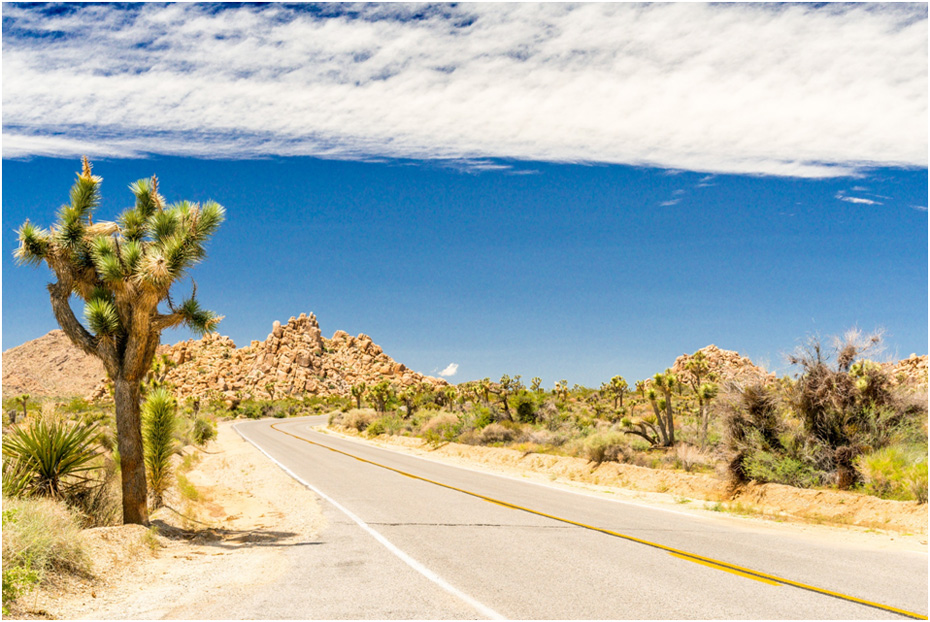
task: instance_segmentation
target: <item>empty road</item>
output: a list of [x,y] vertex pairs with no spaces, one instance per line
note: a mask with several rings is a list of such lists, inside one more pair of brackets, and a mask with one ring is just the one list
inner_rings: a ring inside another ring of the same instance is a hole
[[326,422],[323,416],[296,419],[251,421],[237,424],[238,432],[323,498],[328,525],[313,546],[298,546],[287,553],[291,569],[273,589],[241,594],[220,608],[195,612],[198,617],[272,618],[380,618],[665,619],[723,618],[746,619],[903,619],[928,615],[927,554],[884,550],[775,529],[626,503],[441,464],[317,432],[312,427]]

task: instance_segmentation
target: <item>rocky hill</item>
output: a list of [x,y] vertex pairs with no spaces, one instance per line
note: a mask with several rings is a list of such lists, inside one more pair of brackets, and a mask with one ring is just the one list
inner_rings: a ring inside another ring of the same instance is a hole
[[[745,384],[756,382],[768,382],[776,379],[776,375],[755,364],[748,358],[742,356],[736,351],[723,350],[712,344],[698,350],[706,357],[710,371],[717,374],[718,382],[722,383],[733,381]],[[697,352],[693,354],[683,354],[677,358],[671,370],[677,375],[681,377],[688,375],[686,364]]]
[[928,355],[917,356],[916,354],[911,354],[909,358],[900,360],[896,362],[884,363],[883,367],[893,382],[899,385],[905,385],[916,388],[927,388],[928,384]]
[[[446,385],[446,381],[420,374],[393,360],[366,335],[351,336],[338,330],[331,339],[323,338],[315,315],[302,314],[283,325],[276,320],[265,342],[254,341],[247,347],[240,348],[229,338],[213,333],[202,338],[159,348],[159,355],[164,355],[169,363],[164,380],[174,386],[178,398],[194,397],[230,400],[243,399],[274,399],[290,396],[313,395],[348,395],[352,386],[360,382],[371,385],[386,379],[400,388],[425,382],[437,386]],[[105,383],[100,382],[91,396],[97,398],[106,394]]]
[[35,396],[49,397],[84,396],[96,386],[105,375],[105,370],[99,360],[74,347],[61,330],[54,330],[44,336],[8,350],[2,354],[2,394],[4,398],[13,397],[25,393]]

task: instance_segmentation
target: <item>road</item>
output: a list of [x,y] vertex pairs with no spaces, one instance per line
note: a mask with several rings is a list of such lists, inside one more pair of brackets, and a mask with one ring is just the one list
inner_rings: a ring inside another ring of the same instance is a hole
[[198,617],[337,619],[474,618],[554,619],[870,619],[928,615],[928,565],[926,553],[883,550],[833,539],[821,541],[782,529],[772,529],[623,502],[446,465],[313,431],[313,426],[325,423],[324,416],[295,419],[251,421],[237,424],[237,431],[324,500],[328,525],[313,546],[294,547],[288,554],[292,569],[274,589],[242,594],[225,608],[190,612]]

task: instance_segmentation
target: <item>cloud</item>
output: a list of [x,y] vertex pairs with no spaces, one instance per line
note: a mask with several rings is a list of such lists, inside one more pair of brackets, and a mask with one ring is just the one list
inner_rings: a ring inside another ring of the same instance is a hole
[[673,206],[679,203],[681,199],[674,199],[669,200],[661,202],[660,201],[660,206],[665,207]]
[[454,376],[457,372],[459,365],[455,363],[451,363],[445,368],[439,372],[439,376],[444,377],[450,377]]
[[882,203],[871,199],[866,198],[847,196],[842,190],[835,195],[836,199],[856,204],[873,205],[882,205]]
[[821,177],[854,174],[865,166],[927,166],[927,5],[580,4],[340,5],[218,5],[183,4],[3,5],[3,156],[16,158],[36,155],[142,157],[152,153],[228,159],[297,154],[342,159],[427,159],[476,164],[495,171],[515,160],[617,163],[691,171]]

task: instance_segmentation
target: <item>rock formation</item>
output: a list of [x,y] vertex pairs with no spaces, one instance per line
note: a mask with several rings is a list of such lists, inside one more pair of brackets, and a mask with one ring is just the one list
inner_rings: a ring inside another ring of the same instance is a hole
[[911,354],[909,358],[900,360],[896,362],[886,363],[882,365],[892,382],[897,385],[903,385],[915,388],[927,388],[928,384],[928,355],[917,356],[916,354]]
[[[178,398],[194,397],[229,400],[252,399],[275,399],[291,396],[316,395],[349,395],[351,387],[360,382],[372,385],[386,379],[399,388],[426,382],[434,386],[447,385],[445,381],[420,374],[393,360],[366,335],[351,336],[338,330],[331,339],[323,338],[316,317],[312,314],[302,314],[296,318],[292,316],[285,326],[276,320],[265,342],[253,341],[249,346],[239,349],[230,338],[210,333],[202,338],[159,348],[158,354],[167,358],[168,367],[164,380],[173,386]],[[106,393],[105,383],[100,383],[92,397],[103,397]]]
[[[712,344],[699,350],[706,357],[710,371],[717,374],[717,382],[722,383],[733,381],[745,384],[756,382],[766,383],[775,380],[776,376],[763,368],[754,364],[749,358],[741,356],[737,351],[723,350]],[[677,358],[671,370],[678,376],[688,375],[686,364],[694,355],[684,354]]]

